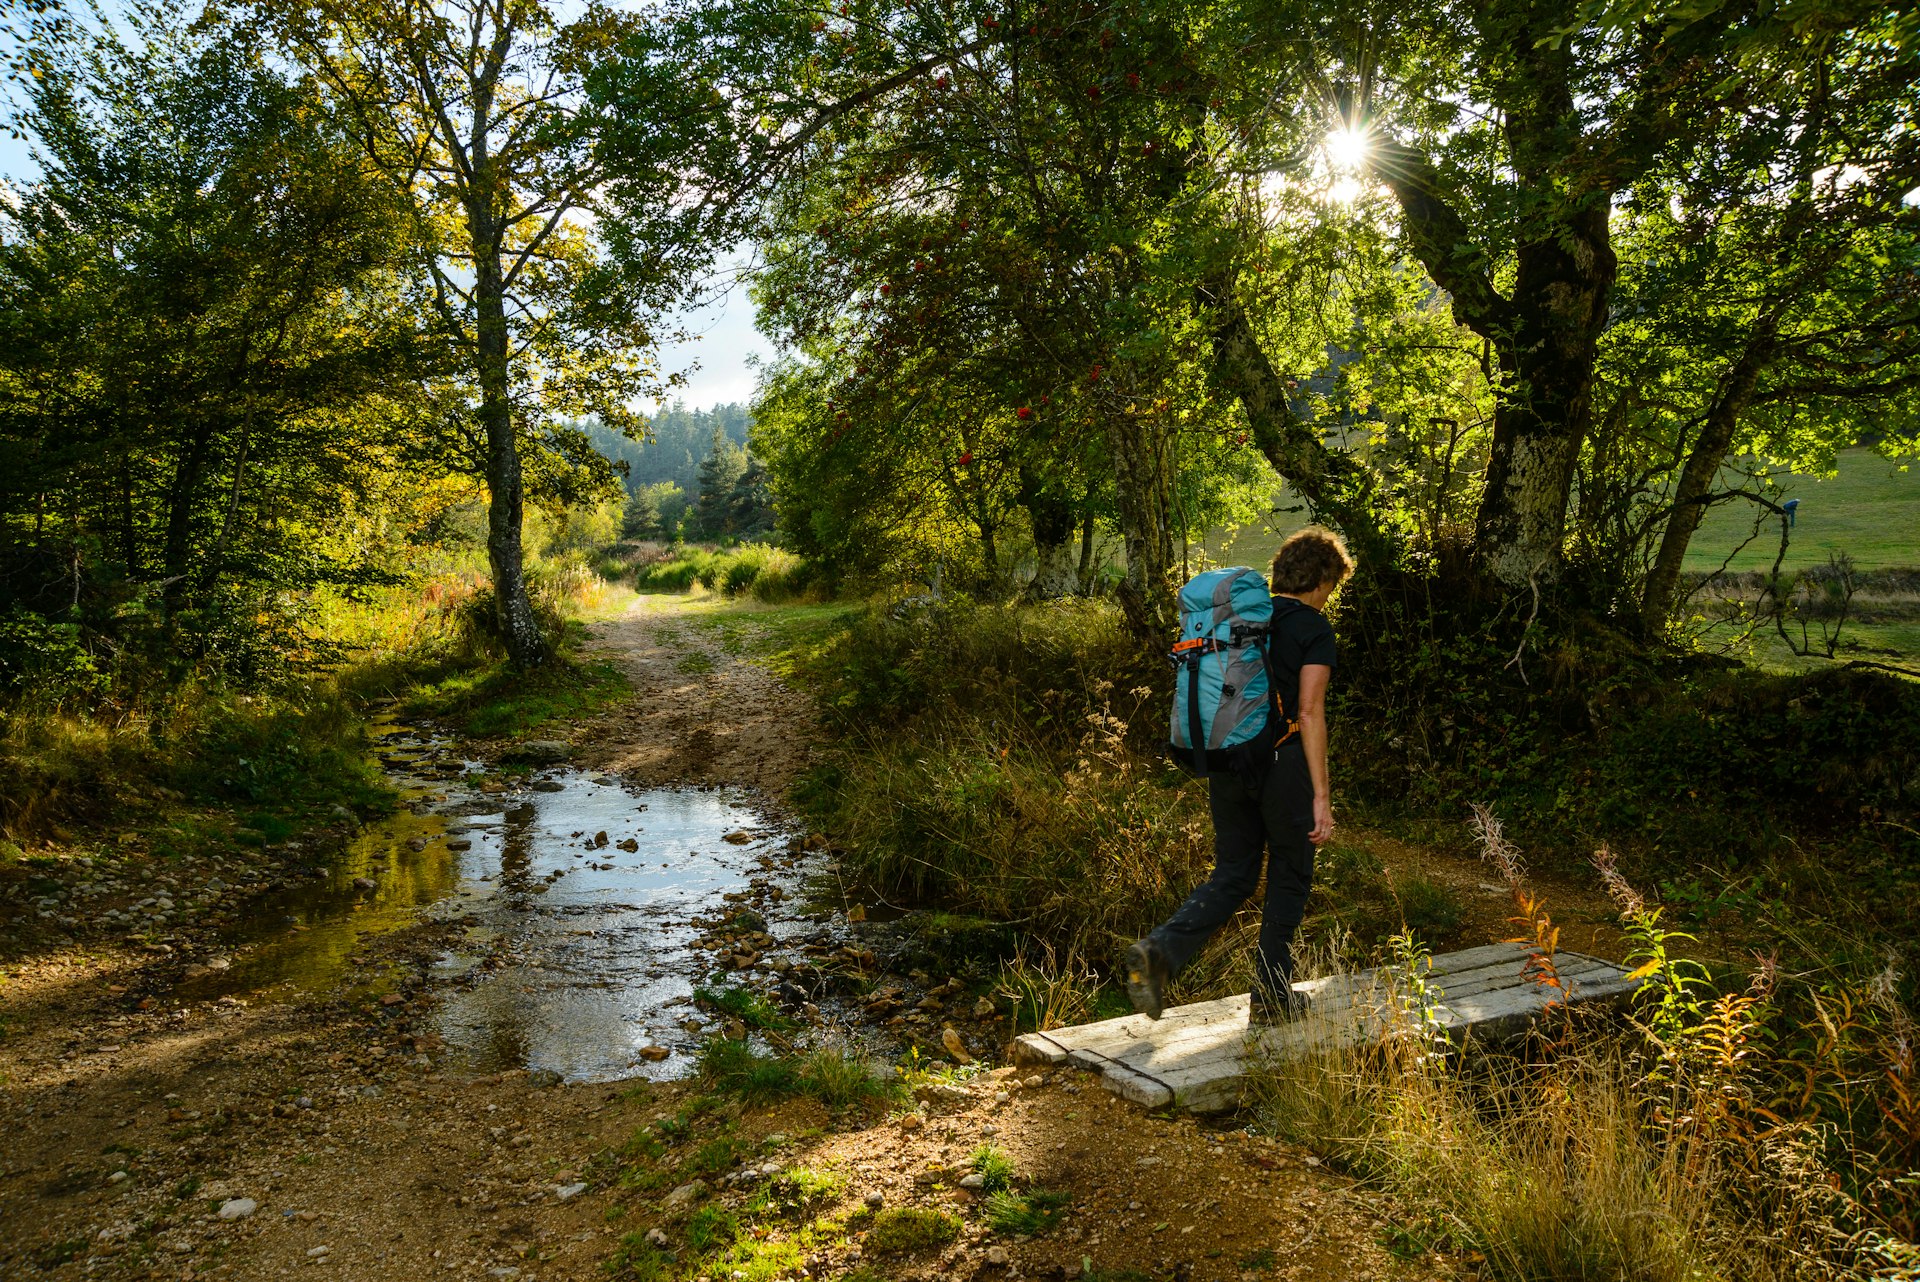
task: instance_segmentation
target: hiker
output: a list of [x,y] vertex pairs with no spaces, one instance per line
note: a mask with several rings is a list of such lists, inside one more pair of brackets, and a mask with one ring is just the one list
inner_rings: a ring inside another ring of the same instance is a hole
[[[1301,920],[1312,881],[1315,848],[1332,834],[1324,699],[1336,659],[1335,636],[1321,609],[1353,569],[1344,540],[1322,527],[1308,527],[1289,537],[1273,558],[1270,571],[1271,620],[1263,630],[1265,670],[1279,706],[1277,723],[1257,743],[1258,757],[1224,755],[1219,749],[1194,751],[1197,772],[1207,777],[1215,848],[1215,871],[1166,922],[1128,948],[1124,963],[1129,994],[1137,1011],[1159,1019],[1168,983],[1254,892],[1266,854],[1266,891],[1251,1015],[1258,1023],[1289,1019],[1303,1010],[1305,999],[1292,991],[1292,938]],[[1244,570],[1211,572],[1214,578],[1237,574],[1239,583],[1206,587],[1217,594],[1260,582],[1255,572]],[[1226,650],[1222,642],[1187,640],[1174,653],[1194,645]],[[1256,600],[1241,612],[1257,619],[1266,603]],[[1180,709],[1174,712],[1176,747],[1182,741]],[[1201,724],[1196,702],[1191,738],[1200,738]],[[1230,608],[1216,595],[1215,615]],[[1203,611],[1189,630],[1205,628]],[[1182,608],[1194,608],[1183,590]]]

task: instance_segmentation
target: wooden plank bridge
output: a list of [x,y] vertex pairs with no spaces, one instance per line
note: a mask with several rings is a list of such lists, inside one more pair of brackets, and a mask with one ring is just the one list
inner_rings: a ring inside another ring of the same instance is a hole
[[[1407,1025],[1405,985],[1389,967],[1295,983],[1312,1004],[1306,1017],[1278,1025],[1249,1029],[1247,994],[1167,1009],[1157,1022],[1139,1014],[1021,1036],[1014,1046],[1022,1062],[1080,1067],[1099,1074],[1106,1089],[1149,1108],[1173,1106],[1192,1112],[1219,1112],[1237,1106],[1251,1060],[1354,1045]],[[1542,983],[1527,973],[1528,948],[1504,942],[1435,956],[1425,976],[1434,1021],[1451,1041],[1498,1042],[1523,1034],[1549,1007],[1619,1000],[1639,986],[1619,965],[1563,950],[1554,959],[1562,990]]]

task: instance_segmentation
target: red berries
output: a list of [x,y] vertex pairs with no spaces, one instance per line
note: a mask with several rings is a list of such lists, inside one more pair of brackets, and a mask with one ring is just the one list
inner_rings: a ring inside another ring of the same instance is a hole
[[974,456],[971,451],[966,451],[959,456],[957,461],[960,466],[967,466],[971,464]]
[[1033,409],[1029,406],[1021,406],[1016,411],[1017,418],[1024,421],[1032,418],[1034,413]]

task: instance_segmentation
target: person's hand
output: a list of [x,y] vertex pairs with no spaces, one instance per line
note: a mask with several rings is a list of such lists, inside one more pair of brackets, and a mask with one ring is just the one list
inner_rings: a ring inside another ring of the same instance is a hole
[[1317,846],[1325,842],[1331,835],[1334,824],[1330,798],[1323,796],[1316,796],[1313,802],[1313,826],[1309,834],[1310,841]]

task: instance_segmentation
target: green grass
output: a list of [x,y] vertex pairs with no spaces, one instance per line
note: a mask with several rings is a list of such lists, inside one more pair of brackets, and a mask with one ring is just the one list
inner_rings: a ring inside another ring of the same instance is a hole
[[1011,1160],[1005,1152],[992,1144],[983,1144],[974,1150],[968,1160],[972,1171],[982,1177],[984,1190],[990,1193],[1002,1191],[1012,1186],[1016,1173]]
[[985,1203],[984,1216],[989,1226],[999,1233],[1015,1236],[1037,1236],[1051,1231],[1058,1226],[1071,1199],[1067,1194],[1035,1188],[1024,1193],[1006,1189],[991,1194]]
[[891,1208],[880,1212],[875,1216],[865,1243],[867,1250],[884,1254],[903,1254],[930,1251],[955,1240],[962,1228],[958,1219],[943,1212],[912,1208]]
[[728,1038],[712,1038],[702,1048],[699,1064],[703,1078],[716,1089],[754,1107],[798,1096],[809,1096],[834,1109],[896,1100],[901,1094],[899,1083],[865,1058],[833,1047],[822,1047],[797,1056],[771,1057],[756,1053],[746,1042]]
[[577,662],[562,656],[531,672],[519,674],[503,663],[450,675],[433,684],[416,686],[404,702],[407,714],[433,716],[450,724],[462,734],[483,738],[521,738],[532,734],[551,721],[576,718],[591,713],[629,693],[630,685],[614,665],[604,661]]
[[[1825,478],[1784,473],[1778,478],[1785,496],[1801,500],[1784,569],[1790,571],[1824,565],[1832,554],[1846,553],[1860,570],[1920,567],[1920,472],[1898,472],[1892,464],[1866,448],[1842,451],[1834,477]],[[1715,570],[1752,531],[1757,508],[1743,501],[1732,501],[1710,509],[1690,545],[1685,569],[1702,573]],[[1767,571],[1778,551],[1778,520],[1770,514],[1759,535],[1728,567],[1732,571]]]
[[762,994],[751,989],[735,986],[703,986],[695,989],[692,996],[695,1002],[723,1015],[737,1019],[748,1028],[783,1031],[795,1028],[794,1022],[783,1014]]

